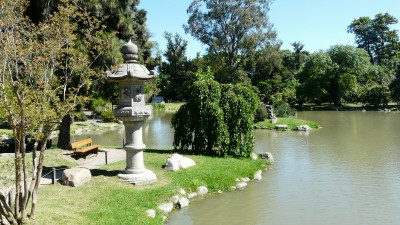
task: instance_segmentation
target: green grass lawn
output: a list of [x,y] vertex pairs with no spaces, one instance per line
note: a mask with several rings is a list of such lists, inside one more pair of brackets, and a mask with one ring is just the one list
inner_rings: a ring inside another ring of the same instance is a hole
[[308,125],[312,128],[320,128],[320,124],[316,122],[292,118],[278,118],[278,119],[277,123],[273,124],[272,124],[270,119],[255,123],[256,126],[261,127],[268,127],[268,129],[274,129],[276,125],[288,125],[288,129],[292,130],[301,125]]
[[[151,150],[145,153],[145,166],[157,174],[158,181],[154,184],[142,187],[122,182],[116,175],[125,168],[125,161],[109,164],[97,170],[92,170],[92,180],[81,187],[74,188],[58,185],[51,185],[41,188],[39,192],[39,203],[36,220],[30,224],[164,224],[162,218],[165,214],[159,211],[156,207],[161,203],[166,202],[182,188],[188,192],[196,192],[197,188],[202,185],[207,186],[210,192],[229,191],[231,186],[236,184],[235,179],[243,177],[252,177],[254,172],[264,167],[266,161],[260,160],[225,158],[220,158],[190,155],[197,165],[188,169],[175,172],[165,171],[162,167],[172,151],[166,150]],[[148,209],[155,209],[158,217],[151,219],[146,217],[144,212]]]
[[[52,167],[60,168],[61,167],[71,167],[76,166],[79,164],[73,160],[72,160],[67,157],[63,157],[63,151],[59,149],[48,149],[45,153],[44,164],[43,175],[50,171]],[[14,155],[13,154],[9,156],[0,156],[0,186],[7,186],[13,184],[15,181]],[[32,153],[27,153],[27,162],[29,171],[32,171]]]

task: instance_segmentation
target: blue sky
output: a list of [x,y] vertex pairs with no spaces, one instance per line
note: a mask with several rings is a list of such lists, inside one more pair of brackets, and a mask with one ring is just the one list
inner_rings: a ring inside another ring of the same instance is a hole
[[[326,50],[331,46],[337,44],[347,44],[354,45],[354,35],[347,33],[347,27],[353,20],[363,16],[368,16],[372,18],[379,13],[388,13],[396,18],[400,21],[400,0],[275,0],[271,6],[269,14],[269,18],[278,33],[278,38],[283,42],[282,49],[292,49],[291,43],[298,41],[305,45],[304,49],[308,51],[313,52],[320,50]],[[204,53],[206,48],[192,37],[185,34],[182,26],[187,22],[188,16],[186,11],[192,0],[141,0],[139,7],[144,9],[148,12],[147,25],[152,35],[152,40],[157,42],[161,51],[165,50],[166,42],[163,35],[165,31],[175,34],[176,33],[180,34],[182,38],[188,41],[188,48],[187,55],[191,58],[195,57],[197,52]],[[400,22],[391,28],[400,30]]]

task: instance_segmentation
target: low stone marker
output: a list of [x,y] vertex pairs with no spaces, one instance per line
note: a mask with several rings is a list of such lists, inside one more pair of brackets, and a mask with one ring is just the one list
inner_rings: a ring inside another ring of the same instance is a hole
[[70,168],[72,169],[67,169],[63,171],[60,181],[62,185],[66,185],[74,187],[78,187],[91,180],[91,174],[89,169],[83,168]]

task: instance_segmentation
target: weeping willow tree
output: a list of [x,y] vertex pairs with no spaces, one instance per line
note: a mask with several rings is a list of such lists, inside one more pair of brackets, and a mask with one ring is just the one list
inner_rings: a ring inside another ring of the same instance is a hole
[[[106,49],[108,45],[97,38],[101,32],[99,21],[89,16],[86,12],[82,11],[70,1],[66,0],[61,1],[56,12],[38,24],[32,23],[25,15],[27,4],[25,0],[2,0],[0,6],[0,115],[6,118],[12,129],[15,140],[15,184],[8,188],[2,187],[0,194],[0,220],[2,224],[23,224],[29,219],[34,219],[37,206],[37,194],[42,174],[46,143],[50,135],[60,123],[63,116],[74,110],[75,106],[85,100],[85,97],[79,96],[79,92],[90,85],[92,80],[97,78],[99,74],[91,68],[93,61],[101,53],[101,49]],[[25,140],[27,135],[34,136],[35,140],[32,158],[28,158]],[[30,164],[33,168],[27,168]],[[77,24],[81,25],[79,30]]]
[[202,154],[207,154],[221,156],[250,157],[254,144],[253,130],[254,120],[254,114],[259,104],[259,99],[250,86],[239,84],[234,85],[230,84],[221,84],[215,81],[212,73],[209,69],[205,74],[201,71],[196,74],[196,80],[193,85],[190,96],[189,101],[179,109],[172,119],[172,125],[175,129],[174,138],[174,147],[181,150],[187,150]]

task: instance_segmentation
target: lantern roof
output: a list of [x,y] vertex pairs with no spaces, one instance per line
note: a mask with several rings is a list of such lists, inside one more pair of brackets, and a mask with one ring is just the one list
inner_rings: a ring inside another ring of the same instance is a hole
[[158,75],[156,71],[153,70],[149,71],[145,66],[138,63],[138,47],[129,40],[129,42],[122,46],[120,50],[123,56],[124,61],[114,73],[108,72],[107,80],[112,81],[119,81],[132,80],[136,79],[143,80],[154,79]]

